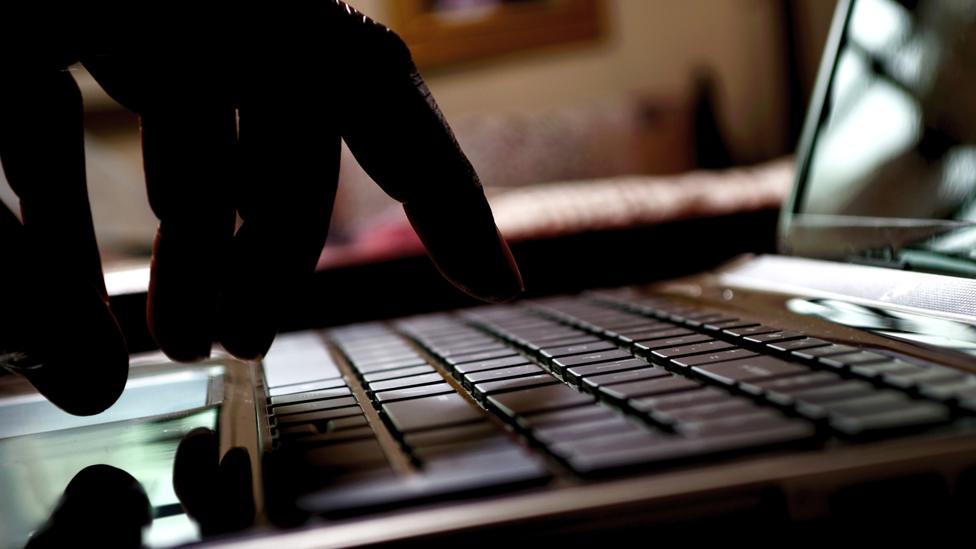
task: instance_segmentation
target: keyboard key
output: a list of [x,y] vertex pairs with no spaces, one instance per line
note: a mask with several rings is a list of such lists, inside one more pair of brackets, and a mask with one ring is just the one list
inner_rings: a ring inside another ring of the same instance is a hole
[[498,343],[497,339],[474,329],[466,329],[461,331],[449,332],[435,335],[431,334],[417,334],[417,339],[421,340],[426,346],[433,347],[445,347],[462,348],[466,346],[476,346],[491,343]]
[[778,341],[774,343],[769,343],[768,347],[774,350],[785,352],[806,349],[831,345],[830,342],[815,338],[806,337],[802,339],[782,341]]
[[866,396],[836,401],[829,401],[819,404],[820,408],[824,409],[827,413],[848,416],[859,416],[888,411],[895,409],[907,407],[912,401],[905,395],[899,392],[882,390]]
[[[680,328],[676,327],[672,324],[663,324],[670,327],[666,329],[654,330],[650,332],[640,332],[632,334],[623,334],[634,343],[650,341],[695,335],[700,335],[695,332],[686,328]],[[642,333],[647,335],[641,335]]]
[[435,446],[490,437],[499,433],[500,429],[489,420],[476,423],[416,432],[406,434],[403,438],[404,442],[412,448]]
[[[502,486],[533,485],[547,481],[551,476],[540,460],[517,445],[512,444],[507,451],[500,451],[484,454],[476,451],[455,453],[434,458],[423,464],[425,474],[421,476],[422,482],[431,479],[448,479],[443,482],[444,490],[463,493],[482,491],[489,488],[496,490]],[[422,486],[417,486],[412,477],[409,486],[412,492],[418,491]]]
[[319,491],[301,498],[298,503],[303,510],[312,513],[326,515],[340,511],[347,514],[351,511],[361,512],[369,510],[392,509],[401,509],[415,502],[427,502],[470,495],[475,496],[488,490],[495,492],[503,488],[508,489],[545,483],[551,476],[542,464],[519,449],[485,455],[465,454],[436,458],[424,464],[424,474],[405,477],[378,478],[339,486],[329,486]]
[[734,318],[712,310],[696,310],[698,311],[682,313],[680,314],[686,322],[695,321],[699,323],[704,322],[720,321],[723,319],[733,320]]
[[269,400],[270,405],[274,407],[289,404],[314,401],[346,396],[350,396],[352,393],[348,387],[343,386],[335,388],[312,391],[301,393],[277,396],[273,396]]
[[347,417],[320,422],[312,423],[301,423],[284,425],[277,429],[278,434],[282,437],[299,437],[311,435],[316,435],[321,433],[367,426],[368,424],[365,415],[360,414]]
[[359,416],[354,416],[350,417],[333,419],[326,422],[324,431],[334,431],[354,428],[368,425],[368,422],[364,414]]
[[945,401],[952,401],[961,399],[976,398],[976,376],[966,375],[965,378],[959,381],[948,383],[938,383],[926,384],[920,388],[920,392],[924,397]]
[[616,321],[602,320],[597,320],[590,323],[599,331],[610,331],[619,332],[626,331],[647,330],[667,325],[663,323],[641,317],[629,316]]
[[743,319],[727,317],[722,317],[704,324],[703,323],[702,328],[708,331],[716,332],[720,332],[726,329],[740,328],[745,327],[758,325],[759,323]]
[[373,395],[375,400],[383,403],[449,393],[453,393],[454,389],[445,382],[436,384],[377,392]]
[[750,412],[744,407],[739,409],[739,413],[733,413],[726,417],[709,418],[698,421],[688,421],[677,424],[677,431],[689,437],[699,437],[731,434],[785,427],[794,423],[806,424],[803,420],[789,419],[776,410],[756,407]]
[[495,395],[488,398],[488,405],[510,419],[521,415],[573,407],[591,403],[594,401],[593,397],[576,391],[563,384],[557,384]]
[[609,385],[670,376],[671,375],[666,369],[648,365],[642,368],[606,374],[592,376],[583,379],[582,388],[589,391],[594,391],[603,386]]
[[747,341],[754,343],[771,343],[792,340],[796,340],[804,338],[803,334],[789,331],[778,331],[780,332],[775,332],[750,335],[744,338]]
[[892,410],[872,414],[853,417],[837,417],[832,419],[831,427],[843,434],[851,437],[878,435],[897,430],[907,430],[938,425],[949,421],[950,413],[947,407],[933,403],[917,402],[908,406]]
[[822,356],[819,360],[824,365],[836,368],[842,368],[865,364],[889,361],[892,359],[886,355],[865,351],[858,351],[860,352],[836,355]]
[[444,382],[444,378],[437,372],[388,380],[374,382],[368,384],[368,390],[373,393],[381,391],[386,391],[396,389],[403,389],[411,387],[416,387]]
[[869,383],[860,381],[846,380],[843,382],[815,388],[795,391],[790,394],[799,402],[803,402],[817,404],[836,400],[840,400],[873,394],[877,389]]
[[663,349],[680,346],[711,341],[713,340],[708,336],[700,334],[693,334],[684,336],[641,341],[635,343],[634,348],[637,352],[646,354],[657,349]]
[[459,359],[464,356],[491,352],[509,348],[499,339],[486,337],[484,339],[472,342],[467,342],[463,345],[455,345],[430,347],[430,349],[440,356],[447,357],[454,357]]
[[600,327],[604,329],[604,334],[610,337],[617,337],[624,336],[636,339],[638,334],[652,334],[664,331],[676,329],[674,324],[647,319],[643,319],[642,323],[629,326],[619,326],[609,327],[605,325]]
[[422,366],[417,366],[367,374],[362,376],[363,380],[367,383],[382,381],[430,373],[437,371],[431,365],[424,365]]
[[337,388],[346,386],[345,380],[341,378],[328,379],[271,388],[267,391],[270,397],[275,397],[317,390]]
[[366,356],[376,354],[385,354],[403,352],[410,350],[411,348],[409,344],[398,336],[389,332],[384,332],[373,337],[360,340],[349,340],[345,338],[333,336],[338,344],[348,356]]
[[280,418],[287,415],[308,412],[320,411],[357,405],[357,401],[354,397],[348,396],[323,400],[279,406],[274,408],[275,415]]
[[852,366],[850,372],[855,375],[872,379],[882,378],[892,374],[901,374],[924,373],[926,369],[903,361],[893,360],[889,360],[884,362],[877,362],[866,364]]
[[514,379],[484,382],[474,385],[474,391],[479,399],[484,399],[486,396],[511,391],[556,384],[560,383],[558,379],[547,373],[543,374],[527,376]]
[[693,355],[712,353],[723,350],[736,348],[735,346],[724,341],[711,341],[653,350],[652,355],[661,358],[678,358]]
[[495,350],[455,357],[444,357],[445,362],[453,366],[457,365],[507,357],[516,356],[517,352],[511,348],[506,347]]
[[627,404],[636,411],[645,413],[658,412],[665,412],[675,409],[722,402],[734,398],[728,392],[712,387],[704,387],[700,389],[671,394],[633,399]]
[[811,360],[826,356],[845,354],[858,351],[859,349],[847,345],[831,344],[830,345],[796,350],[792,351],[792,354],[797,357],[803,359]]
[[551,445],[613,434],[643,432],[643,428],[638,426],[622,417],[618,416],[598,421],[579,424],[551,426],[534,429],[531,434],[532,438],[543,445]]
[[340,378],[342,374],[324,343],[319,333],[310,331],[294,334],[283,334],[276,338],[263,361],[263,370],[268,387],[287,386],[327,379]]
[[595,436],[580,440],[569,440],[548,446],[548,450],[559,457],[566,458],[603,452],[608,450],[617,451],[636,448],[642,448],[659,441],[665,436],[663,433],[644,429],[640,430],[606,434],[601,436]]
[[364,365],[369,365],[413,358],[419,356],[415,349],[405,344],[400,344],[396,345],[388,345],[378,349],[365,351],[355,351],[345,348],[346,353],[351,362]]
[[385,454],[377,441],[370,439],[343,443],[304,451],[301,456],[301,462],[324,471],[322,472],[330,475],[351,470],[371,469],[378,465],[386,465],[387,461]]
[[525,343],[542,343],[569,339],[579,337],[586,334],[578,330],[567,327],[559,326],[554,327],[550,326],[526,331],[508,331],[501,334],[505,338],[513,341]]
[[525,430],[562,425],[570,425],[582,424],[595,421],[600,421],[614,417],[619,417],[618,413],[607,407],[599,405],[592,405],[531,414],[523,415],[518,418],[518,426]]
[[901,388],[908,388],[922,386],[929,384],[935,384],[948,383],[962,381],[968,378],[968,375],[958,371],[947,368],[937,367],[929,367],[913,371],[901,370],[894,372],[888,372],[883,375],[884,382]]
[[637,445],[627,448],[617,448],[612,446],[598,447],[585,452],[580,452],[568,459],[568,465],[578,473],[584,475],[592,475],[628,467],[657,465],[675,462],[684,462],[690,459],[721,454],[772,447],[810,439],[815,433],[813,426],[792,422],[780,427],[755,431],[741,432],[696,438],[668,437],[650,438],[642,445]]
[[540,354],[547,359],[557,358],[575,355],[590,354],[603,351],[608,351],[616,349],[613,344],[600,340],[589,343],[585,343],[555,347],[548,347],[540,350]]
[[468,363],[458,365],[453,369],[456,373],[461,375],[476,372],[526,364],[530,363],[528,359],[521,355]]
[[545,348],[565,347],[570,346],[601,342],[602,341],[585,332],[577,332],[577,335],[555,339],[549,338],[523,338],[519,343],[528,349],[531,353],[538,354]]
[[369,338],[358,340],[349,340],[343,337],[339,337],[333,336],[339,345],[347,354],[359,356],[364,356],[372,354],[378,354],[402,352],[411,348],[409,344],[397,335],[387,331]]
[[721,383],[732,385],[742,382],[747,382],[808,373],[812,372],[808,367],[788,362],[769,356],[758,356],[756,357],[736,360],[729,362],[696,366],[693,370]]
[[418,356],[409,358],[369,365],[365,365],[353,362],[353,366],[360,374],[364,374],[394,370],[410,367],[428,365],[426,360]]
[[690,367],[700,365],[709,364],[757,356],[757,354],[746,349],[739,348],[722,351],[714,353],[695,355],[672,359],[673,364],[684,367]]
[[560,372],[570,367],[634,358],[630,352],[618,349],[611,350],[595,353],[590,353],[560,358],[553,360],[552,365],[555,371]]
[[503,432],[500,431],[491,436],[430,446],[414,448],[413,454],[415,458],[422,462],[445,458],[452,458],[459,455],[475,455],[484,456],[492,454],[521,451],[521,447]]
[[472,385],[483,382],[515,378],[547,373],[540,367],[532,363],[527,365],[517,366],[472,373],[468,374],[463,377],[465,387],[470,388]]
[[603,397],[620,403],[634,398],[695,389],[702,387],[700,383],[691,379],[678,376],[670,376],[662,378],[645,380],[604,386],[600,387],[599,392]]
[[293,447],[300,446],[305,447],[333,445],[353,441],[370,439],[374,439],[375,435],[371,427],[367,425],[357,427],[319,433],[289,439],[285,439],[284,443]]
[[835,374],[828,372],[814,372],[811,373],[769,380],[765,379],[752,382],[740,382],[739,388],[750,394],[763,396],[776,404],[783,406],[789,406],[793,404],[793,399],[789,394],[799,391],[842,383],[843,379]]
[[400,433],[409,433],[417,431],[482,421],[486,418],[481,411],[457,393],[449,393],[440,395],[383,404],[382,409],[396,430]]
[[388,361],[405,358],[416,355],[416,350],[404,340],[396,339],[385,340],[383,344],[372,347],[364,348],[358,348],[347,345],[340,345],[344,352],[351,360],[364,363]]
[[335,419],[360,415],[363,413],[359,405],[338,408],[295,414],[281,417],[275,416],[276,424],[280,427],[295,425],[301,423],[320,422],[324,422]]
[[652,414],[652,419],[658,423],[667,424],[700,422],[731,417],[741,415],[753,414],[763,409],[751,401],[743,398],[729,397],[718,402],[684,407],[675,408],[666,412],[657,411]]
[[751,325],[753,326],[730,328],[723,330],[723,333],[738,337],[743,337],[760,334],[779,332],[780,330],[768,326],[760,325]]
[[663,338],[672,337],[676,337],[693,333],[689,330],[674,328],[674,325],[661,323],[661,325],[650,328],[646,328],[639,331],[623,331],[619,332],[609,331],[603,332],[606,336],[614,339],[619,343],[629,347],[638,341],[652,340],[659,337]]
[[795,392],[791,395],[796,404],[797,412],[806,417],[817,419],[824,417],[826,411],[823,405],[832,401],[840,401],[869,396],[878,390],[868,383],[855,381],[847,381],[839,384]]
[[634,358],[626,359],[574,367],[567,369],[563,372],[565,377],[570,381],[579,384],[586,377],[649,367],[649,363],[641,359]]
[[698,327],[702,327],[705,325],[713,325],[739,322],[739,318],[718,313],[707,313],[704,315],[696,315],[692,317],[685,317],[685,323],[691,326]]

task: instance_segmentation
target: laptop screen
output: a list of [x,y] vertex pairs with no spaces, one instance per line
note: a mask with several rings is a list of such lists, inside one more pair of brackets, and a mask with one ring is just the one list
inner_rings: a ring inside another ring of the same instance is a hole
[[806,127],[795,195],[784,222],[783,241],[785,252],[971,277],[976,276],[976,0],[856,0],[841,5],[827,55]]

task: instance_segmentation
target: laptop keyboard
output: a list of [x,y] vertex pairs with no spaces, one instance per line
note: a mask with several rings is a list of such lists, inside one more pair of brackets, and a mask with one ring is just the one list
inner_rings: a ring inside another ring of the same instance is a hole
[[[817,447],[829,442],[881,438],[942,426],[976,411],[976,377],[953,369],[818,339],[705,308],[681,305],[663,298],[589,294],[413,317],[391,323],[355,325],[331,330],[327,336],[355,372],[366,398],[358,400],[342,378],[292,385],[303,389],[270,388],[269,410],[275,426],[275,445],[303,468],[333,478],[377,477],[364,496],[363,482],[317,494],[308,504],[317,511],[384,502],[388,504],[470,490],[546,482],[554,475],[590,477],[787,447]],[[388,461],[361,407],[374,409],[417,473],[409,486],[391,480]]]

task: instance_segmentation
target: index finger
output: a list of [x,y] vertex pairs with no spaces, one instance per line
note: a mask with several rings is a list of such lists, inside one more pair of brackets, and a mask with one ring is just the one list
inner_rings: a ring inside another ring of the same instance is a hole
[[332,39],[337,41],[335,50],[349,52],[337,61],[341,103],[337,113],[342,136],[365,171],[390,195],[402,203],[410,221],[440,271],[457,286],[475,296],[496,301],[509,300],[522,291],[521,277],[507,244],[499,234],[476,172],[464,154],[412,60],[408,49],[396,34],[338,1],[329,5],[336,28]]
[[65,66],[71,59],[31,57],[8,70],[10,78],[0,90],[0,161],[9,182],[20,199],[23,225],[5,208],[0,208],[0,254],[4,259],[0,287],[3,291],[4,312],[0,321],[0,353],[29,358],[5,366],[24,375],[48,399],[70,413],[84,415],[99,413],[116,401],[127,380],[128,358],[121,331],[109,309],[88,201],[85,176],[81,93]]

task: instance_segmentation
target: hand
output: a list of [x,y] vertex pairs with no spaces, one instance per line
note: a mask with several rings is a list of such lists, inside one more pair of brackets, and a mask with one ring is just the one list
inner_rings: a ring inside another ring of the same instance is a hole
[[[214,340],[239,357],[258,358],[268,349],[275,334],[281,303],[300,298],[301,284],[309,278],[324,243],[337,180],[340,138],[344,139],[362,166],[391,196],[400,201],[438,269],[458,287],[478,297],[501,302],[519,294],[522,282],[507,245],[498,233],[479,182],[415,68],[403,43],[395,34],[338,1],[324,0],[271,13],[267,6],[235,7],[233,11],[168,18],[157,12],[152,26],[120,26],[116,19],[88,12],[69,28],[85,30],[82,38],[59,32],[26,60],[18,58],[0,96],[0,133],[0,160],[23,206],[23,227],[7,212],[0,213],[3,243],[16,243],[18,263],[46,284],[39,286],[20,274],[1,286],[21,294],[21,314],[38,317],[35,323],[0,341],[0,349],[26,352],[28,369],[20,368],[51,401],[74,413],[98,413],[117,399],[124,352],[106,303],[85,189],[80,95],[64,68],[79,59],[111,97],[140,115],[149,204],[160,221],[154,248],[148,306],[150,328],[163,351],[178,361],[206,358]],[[45,296],[56,285],[59,299],[73,300],[64,322],[55,314],[60,304]],[[72,347],[86,341],[86,355]],[[81,355],[89,364],[69,362]]]

